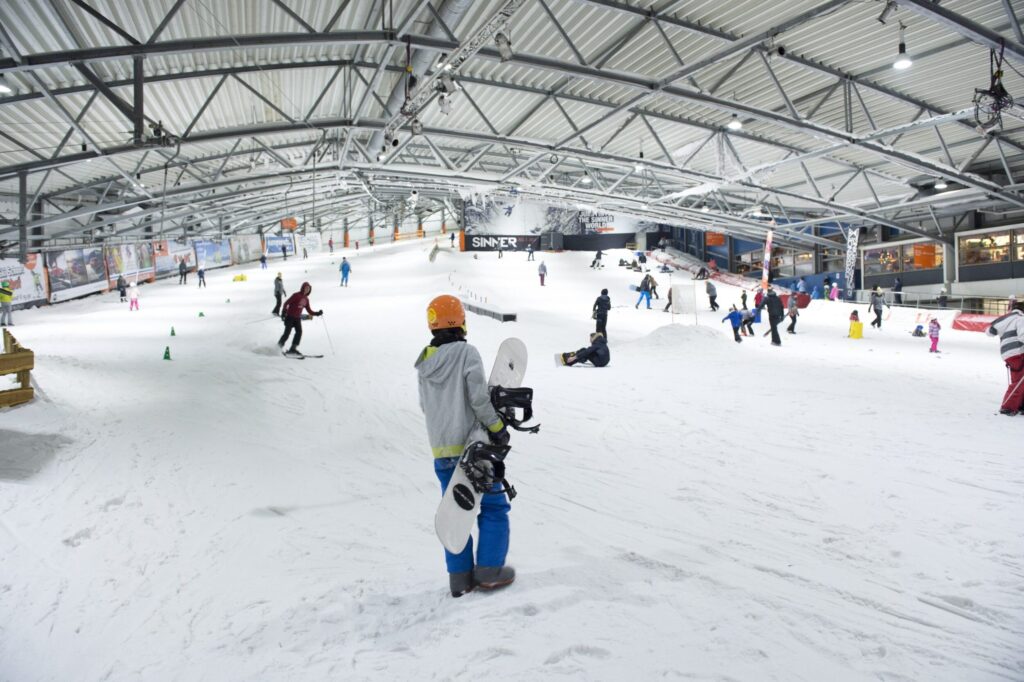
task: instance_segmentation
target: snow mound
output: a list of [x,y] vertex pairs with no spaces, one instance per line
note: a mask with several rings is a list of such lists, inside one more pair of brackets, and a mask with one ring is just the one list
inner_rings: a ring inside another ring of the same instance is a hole
[[711,348],[721,348],[722,344],[731,341],[731,337],[723,336],[719,330],[706,326],[699,326],[679,324],[670,324],[659,328],[638,340],[628,344],[630,348],[646,350],[674,350],[684,347],[690,350],[696,346]]

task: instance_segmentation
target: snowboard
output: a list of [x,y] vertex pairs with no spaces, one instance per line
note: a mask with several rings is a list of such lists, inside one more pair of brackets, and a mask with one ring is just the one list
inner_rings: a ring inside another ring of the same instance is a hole
[[[435,532],[448,552],[456,554],[464,549],[471,535],[479,510],[481,494],[477,493],[462,467],[457,465],[435,515]],[[488,380],[488,387],[500,386],[508,388],[520,388],[527,366],[527,350],[525,344],[517,338],[507,338],[499,347]]]
[[282,356],[286,358],[293,359],[301,360],[309,358],[322,358],[325,356],[322,354],[309,354],[295,353],[291,354],[287,352],[282,352]]

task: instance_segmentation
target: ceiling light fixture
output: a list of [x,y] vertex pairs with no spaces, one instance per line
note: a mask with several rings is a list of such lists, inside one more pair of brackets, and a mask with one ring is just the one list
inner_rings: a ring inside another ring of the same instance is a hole
[[502,62],[508,62],[514,57],[510,39],[505,33],[500,32],[495,35],[495,42]]
[[0,74],[0,94],[9,94],[13,93],[12,88],[7,84],[5,76],[6,75]]
[[442,114],[447,115],[451,113],[452,109],[452,102],[450,96],[442,95],[439,99],[439,107]]
[[738,115],[734,113],[730,121],[728,122],[727,127],[729,129],[735,131],[742,129],[743,123],[739,120]]
[[419,135],[423,133],[423,125],[421,121],[417,118],[412,120],[410,125],[411,131],[413,135]]
[[587,185],[591,184],[592,181],[589,175],[588,171],[585,170],[584,173],[583,177],[581,179],[581,183]]
[[706,213],[710,212],[710,208],[707,204],[703,204],[701,208],[701,212]]
[[641,173],[645,170],[644,155],[641,147],[639,154],[639,159],[635,165],[635,173]]
[[948,188],[948,183],[942,178],[938,178],[934,184],[934,190],[944,190]]
[[904,70],[912,66],[913,62],[907,51],[905,36],[906,26],[901,22],[899,26],[899,43],[897,56],[892,65],[895,70]]

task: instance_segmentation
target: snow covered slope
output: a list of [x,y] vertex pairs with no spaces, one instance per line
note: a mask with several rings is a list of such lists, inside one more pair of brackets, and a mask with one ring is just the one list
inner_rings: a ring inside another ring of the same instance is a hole
[[[424,242],[347,253],[353,265],[350,288],[338,288],[338,255],[209,272],[207,290],[166,281],[142,287],[138,313],[109,294],[16,315],[18,339],[36,352],[40,400],[0,416],[0,680],[540,680],[1024,680],[1024,465],[1020,445],[1024,421],[994,415],[1006,381],[995,343],[980,334],[943,330],[939,357],[927,352],[928,340],[910,337],[914,313],[901,310],[859,342],[845,338],[850,305],[815,302],[777,349],[759,335],[736,345],[721,317],[740,291],[720,284],[722,311],[683,318],[662,312],[670,278],[657,273],[663,298],[652,310],[634,309],[637,275],[616,267],[620,252],[608,253],[605,270],[590,270],[590,253],[479,255],[442,251],[431,265]],[[461,293],[520,316],[514,324],[471,315],[470,337],[488,364],[501,339],[513,334],[528,342],[540,435],[514,435],[508,474],[521,493],[513,503],[511,560],[520,576],[506,591],[451,599],[431,519],[440,497],[417,400],[413,360],[426,342],[425,303],[461,287]],[[289,294],[307,279],[324,316],[306,323],[301,349],[327,357],[294,362],[278,356],[271,281],[280,269]],[[585,344],[593,300],[603,286],[611,290],[609,368],[554,368],[551,354]],[[543,258],[550,271],[540,288],[535,269]]]

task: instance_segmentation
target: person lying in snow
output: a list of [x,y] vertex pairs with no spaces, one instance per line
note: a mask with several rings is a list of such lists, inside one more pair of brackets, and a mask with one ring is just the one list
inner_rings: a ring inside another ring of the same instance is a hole
[[596,332],[590,335],[590,344],[587,348],[582,348],[574,352],[563,353],[559,356],[562,363],[567,366],[588,362],[595,367],[605,367],[610,361],[610,351],[603,334]]

